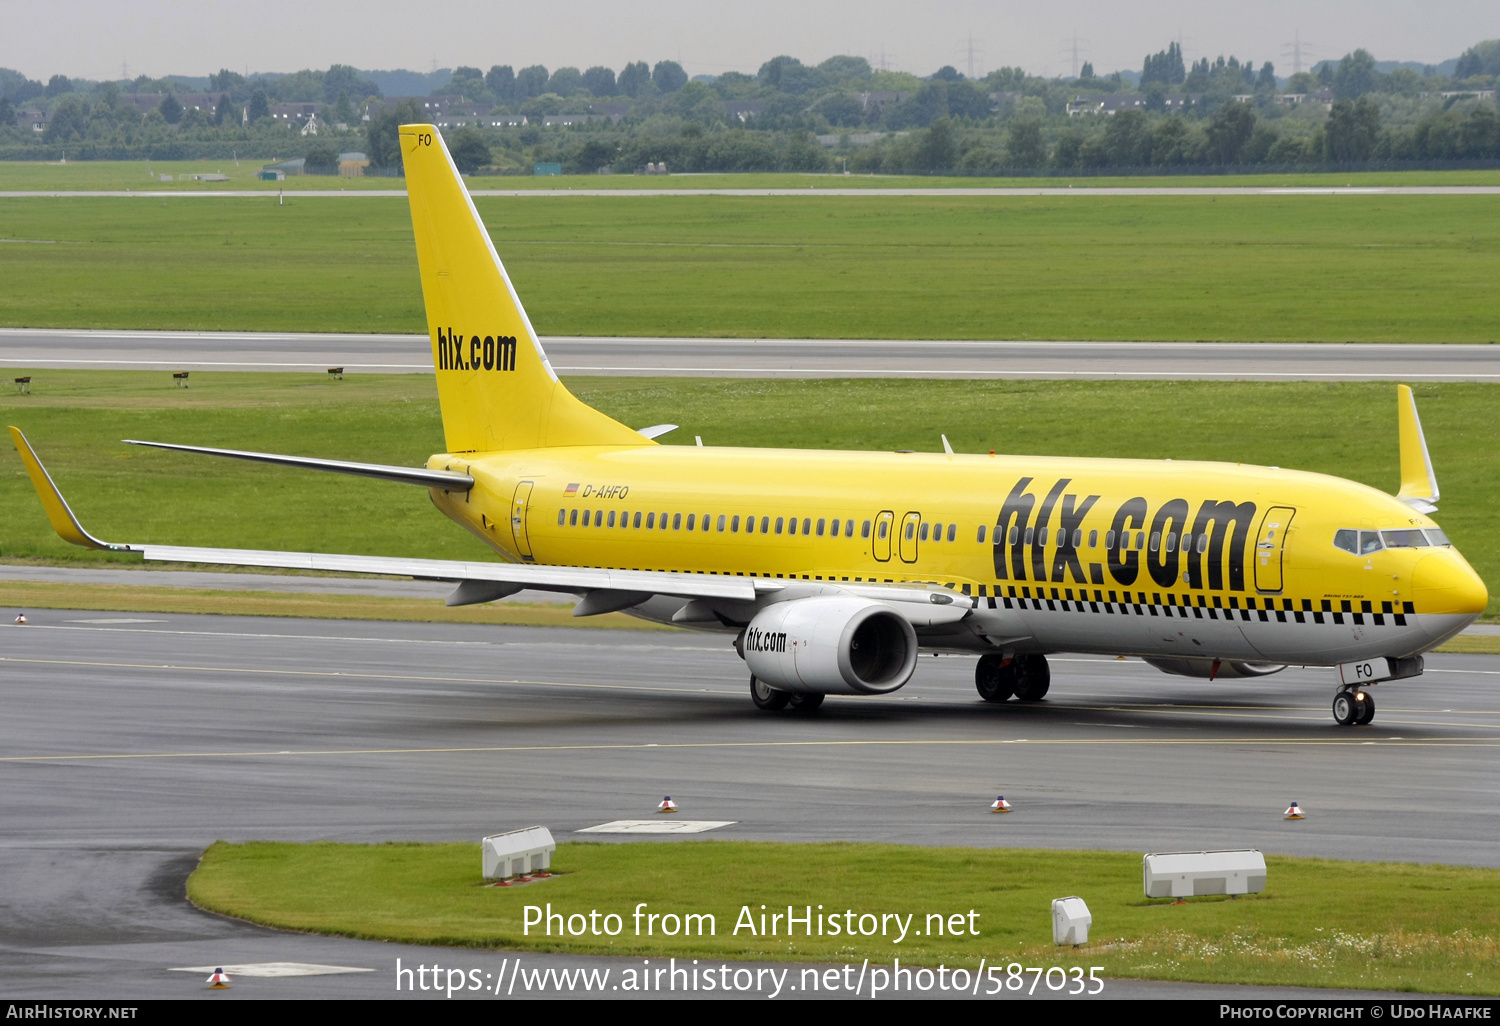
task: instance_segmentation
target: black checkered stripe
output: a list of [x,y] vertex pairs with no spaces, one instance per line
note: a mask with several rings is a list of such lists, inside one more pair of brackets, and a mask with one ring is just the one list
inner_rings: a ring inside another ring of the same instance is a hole
[[[1084,589],[1019,586],[979,586],[977,596],[971,595],[977,608],[1073,612],[1250,622],[1326,623],[1385,626],[1388,618],[1394,626],[1407,626],[1407,616],[1416,614],[1413,602],[1403,602],[1399,611],[1393,602],[1382,602],[1380,612],[1374,610],[1372,601],[1363,600],[1356,611],[1351,600],[1339,600],[1339,608],[1334,609],[1334,600],[1322,599],[1317,609],[1311,599],[1283,599],[1228,596],[1218,596],[1094,590]],[[964,585],[963,594],[970,594],[970,586]]]

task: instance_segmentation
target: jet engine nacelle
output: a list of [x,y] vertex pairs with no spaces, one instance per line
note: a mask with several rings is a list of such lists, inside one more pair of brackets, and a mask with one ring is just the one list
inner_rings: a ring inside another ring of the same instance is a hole
[[1201,657],[1144,657],[1144,661],[1165,673],[1202,678],[1232,678],[1265,676],[1285,669],[1285,664],[1254,663],[1237,660],[1220,660],[1216,672],[1214,668],[1215,660]]
[[851,596],[819,596],[774,603],[756,614],[738,642],[752,675],[775,689],[797,693],[885,694],[901,688],[914,672],[919,649],[913,626],[889,605]]

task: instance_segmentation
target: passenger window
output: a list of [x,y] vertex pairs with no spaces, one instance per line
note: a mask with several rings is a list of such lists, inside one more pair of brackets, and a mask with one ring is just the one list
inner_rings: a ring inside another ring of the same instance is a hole
[[977,542],[983,544],[986,538],[986,525],[980,524],[977,530]]
[[788,535],[796,536],[797,532],[798,521],[796,517],[788,518]]
[[1436,546],[1451,547],[1451,542],[1442,530],[1435,528],[1426,529],[1426,534],[1432,544]]
[[1024,543],[1028,545],[1033,543],[1035,528],[1033,527],[1026,527],[1024,538]]
[[802,532],[804,536],[810,534],[811,522],[810,518],[804,518],[802,522]]
[[760,523],[760,531],[762,535],[768,533],[769,529],[770,518],[762,516]]
[[1115,546],[1115,532],[1111,530],[1106,533],[1105,540],[1105,549],[1113,549]]
[[862,528],[861,537],[864,539],[869,539],[871,532],[872,522],[866,519],[862,524]]
[[570,513],[569,526],[577,526],[578,520],[578,511],[575,507]]
[[1428,547],[1428,542],[1422,531],[1414,529],[1381,531],[1381,535],[1386,547]]
[[635,511],[633,518],[633,528],[637,529],[641,528],[642,516],[641,512]]
[[1021,532],[1019,525],[1012,525],[1009,531],[1008,543],[1011,545],[1017,545]]
[[1137,532],[1135,538],[1135,547],[1138,551],[1145,547],[1145,540],[1146,536],[1144,532]]
[[732,517],[730,524],[730,533],[739,533],[740,517],[736,515]]
[[[924,542],[928,540],[929,533],[931,525],[925,522],[921,524],[919,536],[919,540]],[[908,530],[908,536],[910,536],[910,530]]]
[[[711,514],[703,514],[701,520],[701,529],[705,532],[710,530]],[[720,524],[722,530],[722,523],[721,525]]]
[[1360,554],[1369,554],[1380,550],[1384,548],[1378,532],[1368,531],[1360,531]]
[[1165,551],[1170,552],[1175,551],[1176,541],[1176,537],[1175,533],[1167,533],[1165,540]]
[[835,518],[830,521],[830,537],[839,537],[841,524],[839,519]]
[[558,526],[565,526],[566,522],[566,510],[561,508],[560,507],[558,517]]
[[1057,534],[1057,538],[1056,543],[1057,547],[1061,548],[1066,546],[1066,539],[1067,537],[1065,529],[1059,527]]
[[825,518],[820,518],[816,524],[816,533],[818,537],[824,536],[826,523]]
[[904,535],[907,540],[911,540],[914,536],[916,527],[915,522],[908,521],[905,526],[904,531]]
[[1209,535],[1206,533],[1197,536],[1196,549],[1197,553],[1201,554],[1205,552],[1208,546],[1209,540]]
[[1151,552],[1155,552],[1159,550],[1161,539],[1161,532],[1153,532],[1151,536],[1150,545]]
[[680,530],[682,523],[682,515],[678,513],[673,516],[672,530]]
[[854,534],[854,519],[848,519],[845,523],[845,536],[852,538]]
[[655,529],[655,513],[651,512],[646,515],[646,523],[645,525],[647,529]]
[[695,524],[696,514],[688,514],[686,524],[686,531],[693,531],[695,528]]
[[1088,547],[1091,549],[1096,548],[1098,543],[1098,530],[1091,530],[1089,536]]
[[1075,529],[1073,539],[1073,548],[1078,549],[1082,544],[1082,533],[1081,529]]
[[782,535],[784,523],[784,518],[778,517],[775,522],[775,535]]
[[887,537],[889,524],[884,520],[880,522],[878,533],[878,538],[882,540]]
[[1358,554],[1358,532],[1352,529],[1341,529],[1336,531],[1333,542],[1335,548],[1354,554]]
[[610,510],[608,514],[607,525],[608,527],[613,528],[616,523],[616,511]]
[[947,541],[951,542],[955,540],[956,534],[956,523],[949,523],[947,530]]

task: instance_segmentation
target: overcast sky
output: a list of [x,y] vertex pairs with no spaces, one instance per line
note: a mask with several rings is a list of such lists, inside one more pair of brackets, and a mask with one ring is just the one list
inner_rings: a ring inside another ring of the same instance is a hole
[[1237,0],[1233,2],[1074,0],[1066,4],[985,0],[745,0],[734,4],[687,0],[526,0],[363,0],[359,3],[310,3],[304,0],[66,0],[32,3],[4,0],[0,63],[43,81],[54,73],[97,79],[128,75],[206,74],[220,69],[286,72],[341,63],[372,69],[544,64],[549,68],[601,64],[617,70],[631,60],[679,59],[691,75],[756,70],[765,59],[785,53],[812,64],[834,54],[865,56],[875,64],[925,75],[948,63],[967,73],[972,35],[974,72],[1015,65],[1040,75],[1071,74],[1075,34],[1079,61],[1091,60],[1099,73],[1141,66],[1142,56],[1180,38],[1187,59],[1230,54],[1259,63],[1270,59],[1283,75],[1293,70],[1292,42],[1300,36],[1307,64],[1363,47],[1380,59],[1441,62],[1483,39],[1500,37],[1500,4],[1493,0]]

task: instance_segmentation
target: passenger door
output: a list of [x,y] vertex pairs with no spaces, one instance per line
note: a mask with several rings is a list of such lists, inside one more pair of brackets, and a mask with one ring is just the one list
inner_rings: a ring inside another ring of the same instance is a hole
[[1283,586],[1283,554],[1286,534],[1295,513],[1292,507],[1272,507],[1263,515],[1255,546],[1255,584],[1258,591],[1279,592]]
[[518,484],[513,497],[511,516],[511,521],[515,550],[519,556],[528,561],[533,559],[527,529],[527,517],[529,502],[533,487],[533,481],[523,481]]

